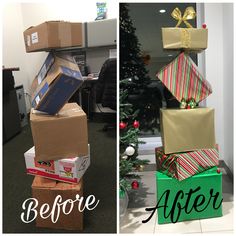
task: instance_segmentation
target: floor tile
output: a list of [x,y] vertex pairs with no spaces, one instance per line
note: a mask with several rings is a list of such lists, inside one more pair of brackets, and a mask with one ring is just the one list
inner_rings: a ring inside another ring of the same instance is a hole
[[136,209],[127,209],[127,211],[125,217],[121,220],[120,221],[121,226],[120,229],[120,233],[132,233],[153,234],[154,232],[156,221],[156,212],[153,216],[147,223],[142,223],[142,219],[143,220],[147,219],[150,215],[150,213],[145,211],[145,208],[140,208]]
[[229,231],[233,230],[234,226],[233,228],[233,202],[223,202],[223,216],[221,217],[205,219],[200,220],[201,228],[202,228],[202,232],[206,232],[225,231]]
[[178,222],[174,224],[173,223],[163,224],[156,224],[155,230],[155,234],[166,233],[175,233],[179,234],[190,233],[201,233],[201,228],[200,221],[198,220],[194,220],[192,221]]
[[230,230],[228,231],[214,231],[208,232],[204,232],[204,234],[222,234],[220,235],[228,234],[232,234],[235,232]]
[[135,190],[130,190],[129,193],[129,203],[128,207],[131,208],[138,208],[155,206],[156,204],[156,178],[155,176],[156,172],[154,171],[144,171],[139,173],[140,178],[139,183],[140,181],[140,185],[139,189]]

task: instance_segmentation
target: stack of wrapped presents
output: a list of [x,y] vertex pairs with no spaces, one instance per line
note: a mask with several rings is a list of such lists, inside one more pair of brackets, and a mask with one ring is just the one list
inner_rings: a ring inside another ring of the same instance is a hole
[[[75,199],[75,195],[83,196],[83,176],[90,164],[90,148],[88,142],[87,119],[86,114],[77,103],[68,103],[69,99],[79,88],[83,82],[82,76],[78,67],[70,55],[64,54],[59,55],[51,52],[51,48],[59,48],[80,45],[80,39],[81,24],[57,21],[47,22],[35,27],[31,27],[24,32],[26,52],[39,51],[50,51],[44,63],[33,81],[31,87],[32,107],[30,115],[30,122],[34,146],[24,153],[25,158],[26,170],[28,174],[35,175],[32,185],[32,197],[38,200],[38,212],[43,204],[48,203],[51,209],[56,196],[60,195],[63,201],[70,199]],[[43,219],[40,214],[37,215],[36,222],[36,227],[56,228],[60,229],[79,230],[83,230],[83,211],[82,213],[75,206],[70,214],[61,213],[57,221],[53,223],[50,217]]]
[[[219,151],[215,139],[214,114],[214,108],[200,106],[199,103],[207,98],[212,92],[211,86],[207,80],[203,78],[196,65],[190,57],[189,52],[193,53],[197,53],[207,48],[207,29],[205,23],[202,29],[192,28],[190,24],[186,19],[192,19],[196,16],[193,7],[188,7],[183,15],[177,7],[171,14],[178,22],[177,26],[172,28],[162,28],[162,37],[164,49],[172,49],[181,51],[176,58],[157,73],[157,77],[179,102],[180,108],[171,108],[161,109],[160,116],[162,146],[155,149],[157,167],[156,178],[157,183],[158,219],[159,224],[205,218],[217,217],[222,216],[222,174],[217,167],[219,163]],[[182,23],[187,25],[183,28],[177,27]]]

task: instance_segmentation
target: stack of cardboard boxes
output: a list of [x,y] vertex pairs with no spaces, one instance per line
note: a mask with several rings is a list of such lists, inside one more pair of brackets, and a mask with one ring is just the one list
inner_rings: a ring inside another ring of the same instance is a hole
[[[189,52],[199,52],[207,48],[207,30],[204,24],[202,29],[195,29],[186,24],[190,28],[162,28],[163,47],[166,49],[173,49],[182,51],[173,61],[158,72],[157,76],[160,80],[180,103],[180,108],[176,109],[162,109],[160,114],[161,134],[163,147],[159,147],[155,149],[156,154],[157,170],[156,176],[157,182],[158,218],[159,224],[205,218],[222,216],[222,174],[217,167],[219,163],[219,154],[215,139],[214,116],[214,109],[205,107],[199,107],[198,104],[208,96],[212,92],[210,84],[203,77],[198,70],[196,65],[189,56]],[[172,13],[173,18],[181,20],[176,15],[181,16],[180,10],[177,7]],[[195,13],[193,7],[186,8],[185,14],[193,16]],[[183,20],[186,23],[187,18]]]
[[[77,194],[83,197],[83,176],[90,164],[90,148],[88,143],[87,122],[87,117],[83,110],[75,103],[67,103],[70,97],[76,92],[83,82],[82,76],[77,65],[69,55],[65,55],[61,56],[50,52],[33,82],[31,87],[32,103],[32,109],[30,115],[30,122],[34,146],[24,154],[25,158],[27,173],[35,176],[32,186],[32,197],[38,199],[38,211],[44,203],[48,203],[51,208],[56,197],[60,195],[63,201],[70,199],[74,199]],[[76,46],[81,46],[82,42],[82,38],[81,23],[73,23],[57,21],[46,22],[38,26],[29,28],[24,33],[26,52],[49,50],[56,48]],[[57,221],[53,223],[51,218],[43,219],[39,213],[36,219],[36,226],[43,227],[76,230],[83,230],[83,211],[82,213],[75,206],[70,214],[61,213]]]

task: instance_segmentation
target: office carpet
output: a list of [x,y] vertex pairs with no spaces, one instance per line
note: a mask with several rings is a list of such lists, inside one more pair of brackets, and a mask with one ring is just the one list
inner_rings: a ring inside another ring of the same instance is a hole
[[[105,123],[91,121],[88,123],[89,137],[89,141],[91,148],[91,164],[84,176],[84,195],[87,196],[91,194],[95,195],[100,201],[97,207],[92,211],[84,211],[84,233],[116,233],[116,133],[114,128],[105,132],[102,130]],[[33,144],[30,127],[28,126],[23,128],[22,132],[3,145],[3,229],[3,233],[75,233],[75,231],[58,230],[35,227],[35,222],[29,223],[27,224],[22,222],[20,216],[23,211],[22,204],[27,198],[31,197],[31,185],[34,177],[26,174],[24,158],[24,152],[31,148]]]

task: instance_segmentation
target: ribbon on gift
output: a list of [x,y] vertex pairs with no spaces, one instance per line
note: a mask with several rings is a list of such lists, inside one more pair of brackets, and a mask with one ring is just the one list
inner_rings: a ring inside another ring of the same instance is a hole
[[193,19],[196,17],[196,13],[193,7],[188,7],[186,8],[184,13],[182,17],[182,14],[179,8],[177,7],[172,11],[171,15],[174,19],[178,20],[178,22],[176,26],[174,27],[178,27],[183,21],[185,25],[189,28],[193,28],[191,24],[187,21]]
[[180,103],[180,108],[183,109],[193,109],[197,107],[197,104],[194,98],[192,98],[186,101],[183,97]]

